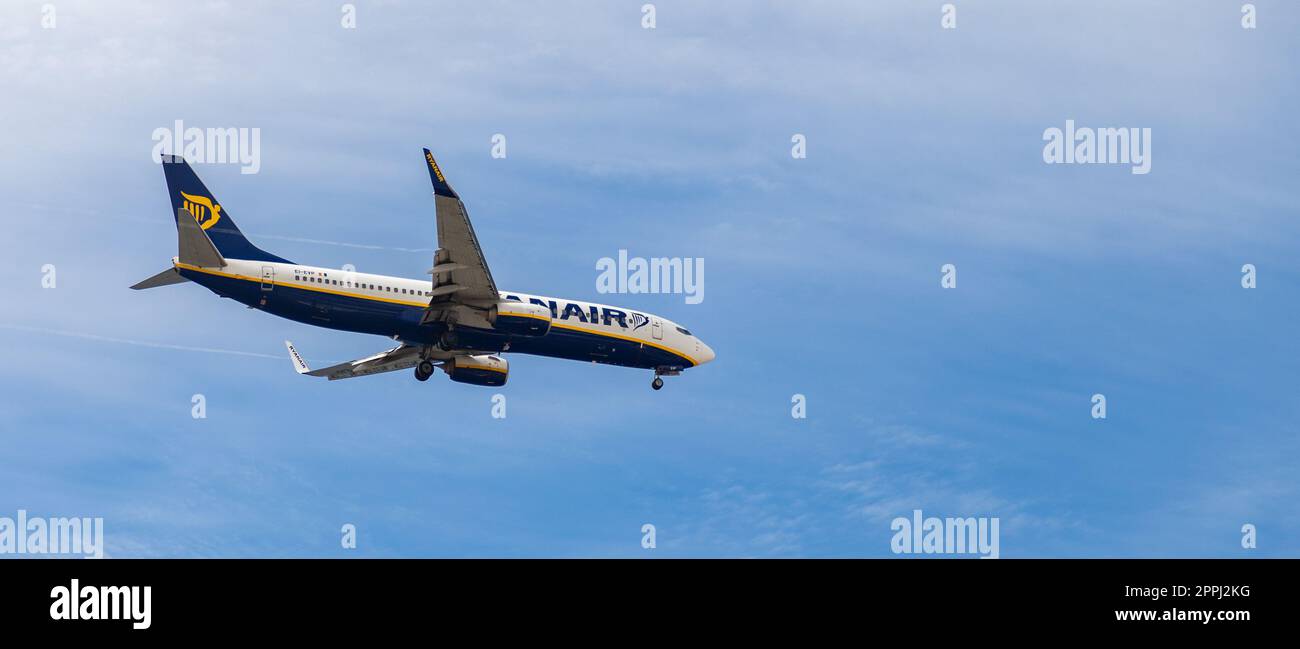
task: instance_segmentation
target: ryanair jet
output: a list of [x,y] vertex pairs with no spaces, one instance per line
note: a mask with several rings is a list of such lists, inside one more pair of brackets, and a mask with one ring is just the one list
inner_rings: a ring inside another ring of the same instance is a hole
[[511,352],[654,370],[653,389],[663,387],[662,378],[714,360],[713,350],[683,326],[652,314],[599,304],[498,290],[463,203],[446,180],[428,148],[423,151],[433,187],[438,245],[428,279],[406,279],[297,264],[256,247],[242,233],[226,209],[181,156],[163,156],[163,166],[178,230],[178,255],[172,258],[172,267],[131,287],[137,290],[193,281],[221,296],[293,321],[339,330],[387,336],[398,346],[368,357],[315,370],[309,368],[292,344],[285,342],[297,373],[334,380],[414,368],[415,379],[425,381],[440,367],[452,381],[487,386],[505,385],[509,366],[502,353]]

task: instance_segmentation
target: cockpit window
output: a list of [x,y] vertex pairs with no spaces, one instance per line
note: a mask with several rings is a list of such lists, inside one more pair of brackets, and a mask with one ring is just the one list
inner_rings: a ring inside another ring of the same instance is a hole
[[679,326],[675,328],[681,333],[688,336],[692,336],[691,332]]

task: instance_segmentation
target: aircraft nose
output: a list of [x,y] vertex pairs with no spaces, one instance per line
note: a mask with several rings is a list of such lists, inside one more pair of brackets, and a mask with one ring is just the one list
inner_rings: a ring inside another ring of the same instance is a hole
[[702,365],[712,361],[716,358],[716,354],[712,348],[700,340],[698,344],[699,348],[697,355],[698,364]]

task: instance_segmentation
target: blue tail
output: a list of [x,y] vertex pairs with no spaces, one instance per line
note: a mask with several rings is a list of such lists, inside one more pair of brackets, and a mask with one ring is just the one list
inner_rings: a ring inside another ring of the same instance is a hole
[[292,263],[288,260],[266,252],[252,244],[242,233],[228,212],[202,182],[182,156],[162,155],[162,162],[172,206],[172,214],[179,219],[179,210],[183,210],[193,216],[223,257],[231,259]]

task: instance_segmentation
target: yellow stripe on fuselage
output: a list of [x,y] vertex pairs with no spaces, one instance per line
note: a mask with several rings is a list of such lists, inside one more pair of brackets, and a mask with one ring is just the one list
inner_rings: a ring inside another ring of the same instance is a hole
[[469,365],[461,365],[458,362],[455,369],[467,369],[491,371],[504,374],[508,374],[508,370],[489,366]]
[[613,333],[605,332],[582,328],[572,325],[553,322],[551,326],[586,333],[615,338],[631,342],[639,343],[665,351],[688,360],[694,365],[700,365],[693,358],[679,351],[660,344],[645,340]]
[[[335,295],[422,308],[429,307],[428,302],[410,302],[375,296],[338,291],[315,286],[309,286],[304,283],[290,283],[271,281],[272,285],[319,292]],[[573,331],[618,339],[650,346],[686,359],[694,365],[700,365],[693,358],[680,351],[649,341],[632,337],[560,323],[552,320],[552,326]],[[173,266],[202,273],[263,284],[268,282],[260,277],[252,277],[212,270],[175,261]],[[507,317],[538,317],[519,314],[500,314]]]
[[[428,307],[428,302],[411,302],[382,297],[351,293],[343,291],[334,290],[316,286],[311,286],[309,282],[291,283],[276,281],[269,282],[274,285],[313,291],[348,297],[364,299],[408,306],[421,307]],[[261,283],[268,283],[263,278],[246,276],[222,272],[178,262],[174,266],[198,272],[229,278]]]
[[546,321],[554,320],[552,318],[530,314],[510,313],[498,313],[497,318],[508,317],[512,317],[531,318]]

